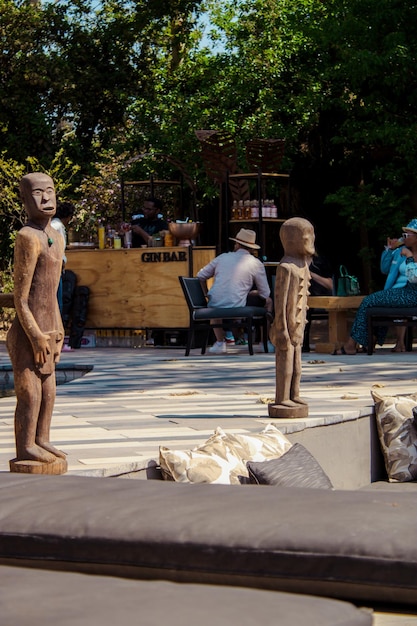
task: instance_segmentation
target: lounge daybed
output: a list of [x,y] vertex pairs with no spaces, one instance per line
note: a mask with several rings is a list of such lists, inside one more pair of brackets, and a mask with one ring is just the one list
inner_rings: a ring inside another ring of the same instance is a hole
[[142,581],[119,578],[63,572],[57,576],[56,572],[0,566],[0,574],[2,623],[23,626],[31,626],[38,623],[44,626],[94,626],[130,626],[134,624],[157,626],[168,622],[172,626],[183,626],[196,623],[200,626],[253,626],[260,623],[267,625],[296,626],[303,624],[319,624],[323,626],[371,626],[372,614],[344,602],[308,596],[258,590],[204,585],[178,584],[162,581]]
[[90,478],[75,476],[30,476],[0,473],[0,565],[71,571],[128,578],[247,587],[337,598],[370,607],[386,606],[392,610],[415,611],[417,607],[417,500],[414,493],[383,491],[376,492],[317,489],[275,488],[255,485],[233,486]]
[[[382,399],[375,398],[388,478],[359,489],[332,489],[326,472],[310,453],[270,427],[258,436],[215,433],[204,449],[215,461],[200,463],[201,448],[193,455],[160,449],[164,474],[169,470],[179,479],[199,476],[204,467],[213,483],[227,475],[232,483],[244,471],[232,451],[251,458],[249,476],[268,478],[267,468],[273,467],[270,477],[295,485],[305,483],[310,487],[275,487],[251,484],[184,484],[159,480],[127,480],[72,476],[36,476],[0,473],[0,588],[7,601],[7,623],[30,623],[20,620],[19,611],[36,604],[36,611],[31,618],[51,622],[49,603],[51,595],[54,619],[64,624],[92,624],[92,612],[102,624],[133,622],[136,610],[138,622],[152,625],[160,620],[166,597],[166,614],[172,624],[189,623],[192,618],[205,625],[200,607],[214,607],[210,620],[220,624],[331,624],[371,624],[371,612],[356,607],[417,615],[417,483],[412,481],[415,425],[412,413],[417,397]],[[70,615],[84,613],[85,621],[64,621],[67,606]],[[117,616],[112,623],[108,598],[116,598]],[[335,618],[329,597],[342,602]],[[20,579],[24,593],[17,599],[16,585]],[[368,423],[354,429],[362,436]],[[64,611],[64,620],[57,616],[60,606]],[[346,463],[356,463],[354,454]]]

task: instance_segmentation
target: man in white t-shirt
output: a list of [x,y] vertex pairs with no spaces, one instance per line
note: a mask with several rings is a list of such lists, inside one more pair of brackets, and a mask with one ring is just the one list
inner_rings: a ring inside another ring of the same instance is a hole
[[[250,252],[261,247],[256,244],[256,233],[252,230],[242,228],[237,234],[235,238],[229,238],[235,242],[234,252],[224,253],[218,256],[198,272],[197,276],[203,283],[214,276],[214,283],[208,292],[208,304],[212,307],[222,307],[229,308],[246,306],[249,293],[255,290],[262,303],[268,311],[272,313],[272,300],[270,296],[270,289],[267,279],[265,268],[261,261]],[[221,328],[214,328],[214,332],[217,340],[209,351],[215,353],[226,352],[225,331]]]

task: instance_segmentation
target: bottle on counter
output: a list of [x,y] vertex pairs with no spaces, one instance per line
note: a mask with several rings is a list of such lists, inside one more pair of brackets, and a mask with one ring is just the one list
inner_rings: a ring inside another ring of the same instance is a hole
[[168,231],[165,235],[164,242],[164,246],[168,247],[172,247],[174,244],[174,240],[173,235],[169,232]]
[[148,243],[148,247],[161,247],[162,245],[162,238],[159,232],[152,235],[152,241],[149,245]]
[[124,232],[124,247],[128,249],[130,249],[132,246],[132,231],[130,230],[128,230]]
[[99,249],[104,249],[105,247],[105,226],[100,223],[99,222],[98,231],[98,239]]
[[75,232],[73,227],[70,227],[68,230],[67,238],[68,244],[73,244],[75,241]]
[[109,225],[108,227],[106,237],[106,246],[104,247],[111,249],[114,247],[114,241],[115,231]]

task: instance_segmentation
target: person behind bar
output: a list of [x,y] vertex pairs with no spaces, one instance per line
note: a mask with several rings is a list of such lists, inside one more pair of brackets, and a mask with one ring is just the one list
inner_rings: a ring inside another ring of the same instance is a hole
[[[386,281],[384,286],[384,290],[392,288],[401,288],[405,286],[407,282],[406,271],[406,260],[409,255],[404,242],[406,238],[402,237],[400,238],[388,238],[385,248],[381,255],[380,266],[381,272],[387,275]],[[406,326],[398,326],[395,328],[396,336],[396,343],[391,352],[405,352],[406,348],[405,344]]]
[[[59,202],[57,208],[55,216],[51,219],[51,226],[62,235],[64,242],[64,248],[66,248],[67,242],[67,233],[66,229],[74,216],[75,206],[70,202]],[[58,299],[59,307],[62,317],[63,311],[63,276],[67,259],[65,252],[64,251],[61,277],[58,289]]]
[[137,248],[146,245],[151,245],[153,236],[163,230],[167,230],[169,229],[167,221],[160,216],[163,206],[161,200],[153,197],[149,197],[144,201],[143,210],[143,215],[134,215],[131,222],[132,240],[132,247]]

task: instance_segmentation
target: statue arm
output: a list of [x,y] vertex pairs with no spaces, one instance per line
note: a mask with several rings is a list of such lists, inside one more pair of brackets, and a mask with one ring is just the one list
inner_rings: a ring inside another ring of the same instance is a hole
[[277,266],[275,289],[275,307],[274,332],[275,346],[282,350],[288,349],[290,342],[290,337],[288,327],[288,319],[287,315],[288,301],[288,295],[290,287],[291,277],[289,268],[284,265]]
[[35,237],[28,237],[20,232],[17,237],[15,246],[14,259],[14,298],[16,313],[23,329],[31,343],[34,355],[35,364],[39,366],[44,364],[50,351],[49,340],[49,335],[42,332],[29,304],[29,297],[32,284],[39,255],[41,253],[39,239]]

